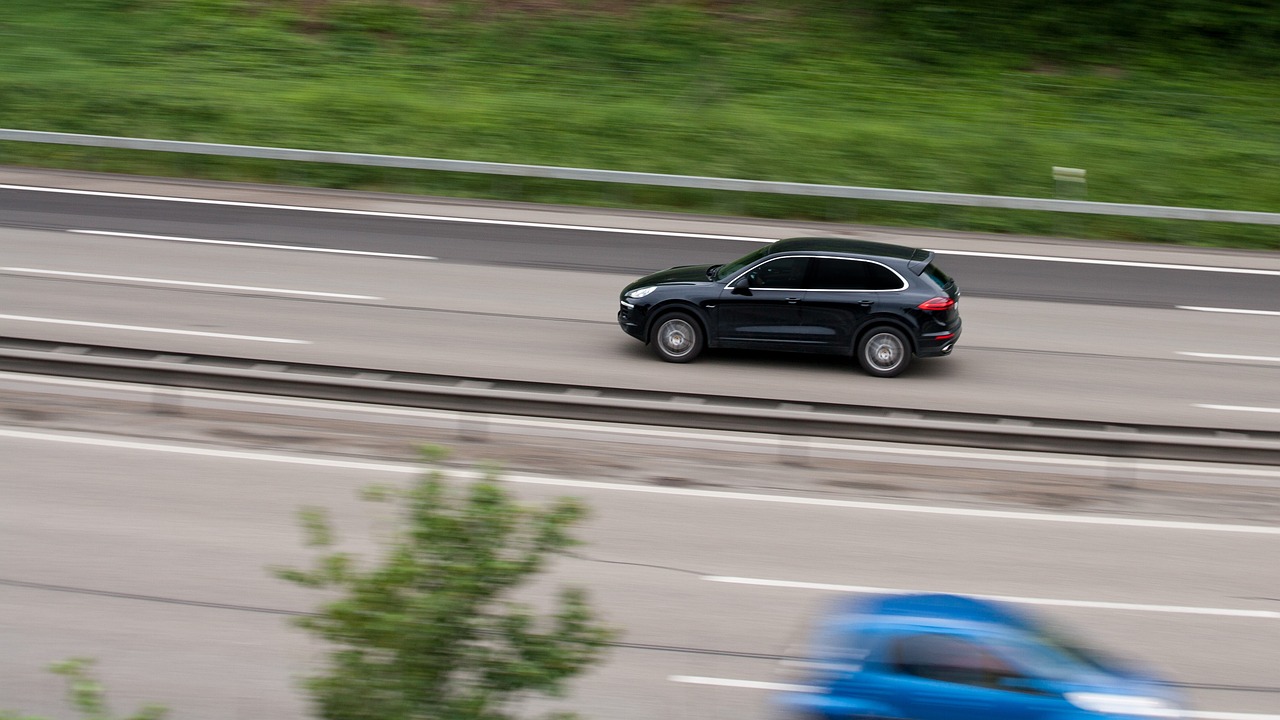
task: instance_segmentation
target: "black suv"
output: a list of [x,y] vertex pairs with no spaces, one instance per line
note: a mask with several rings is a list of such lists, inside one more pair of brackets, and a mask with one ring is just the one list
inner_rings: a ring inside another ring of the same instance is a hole
[[651,274],[628,285],[621,294],[618,321],[625,332],[649,344],[661,359],[671,362],[690,362],[706,347],[762,349],[854,355],[866,373],[884,378],[899,375],[914,357],[944,356],[951,352],[962,330],[957,304],[960,293],[955,281],[937,266],[930,251],[889,244],[840,238],[804,237],[777,241],[728,264],[677,267]]

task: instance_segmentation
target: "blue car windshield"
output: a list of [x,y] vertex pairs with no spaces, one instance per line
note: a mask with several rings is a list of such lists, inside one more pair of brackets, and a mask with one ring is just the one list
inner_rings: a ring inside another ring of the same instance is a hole
[[1007,636],[994,641],[991,645],[1018,665],[1028,674],[1041,679],[1060,680],[1077,676],[1084,672],[1096,672],[1104,667],[1084,651],[1062,643],[1052,636],[1037,634],[1029,637]]

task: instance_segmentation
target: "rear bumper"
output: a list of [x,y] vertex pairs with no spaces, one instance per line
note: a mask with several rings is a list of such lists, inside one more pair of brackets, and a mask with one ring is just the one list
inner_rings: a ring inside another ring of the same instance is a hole
[[942,357],[950,354],[954,348],[961,335],[961,327],[958,321],[954,328],[943,331],[923,334],[918,338],[917,357]]

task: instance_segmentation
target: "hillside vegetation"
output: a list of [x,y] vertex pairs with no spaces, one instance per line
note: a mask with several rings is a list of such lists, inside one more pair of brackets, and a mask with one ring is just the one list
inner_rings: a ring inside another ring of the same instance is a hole
[[[0,17],[0,127],[730,177],[1054,197],[1053,165],[1087,169],[1089,199],[1280,212],[1280,4],[1192,0],[1043,3],[1026,0],[800,0],[750,1],[533,0],[477,2],[346,0],[3,0]],[[0,143],[0,162],[440,194],[741,214],[1280,249],[1280,231],[1268,228],[615,186]]]

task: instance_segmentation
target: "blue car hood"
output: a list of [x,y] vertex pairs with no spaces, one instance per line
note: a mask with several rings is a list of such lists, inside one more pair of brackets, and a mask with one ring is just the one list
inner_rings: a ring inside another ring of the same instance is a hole
[[1086,672],[1074,677],[1059,680],[1046,684],[1048,689],[1061,693],[1077,692],[1122,695],[1137,695],[1155,697],[1180,705],[1185,701],[1181,693],[1174,687],[1169,684],[1143,678],[1134,678],[1098,673],[1090,673]]

